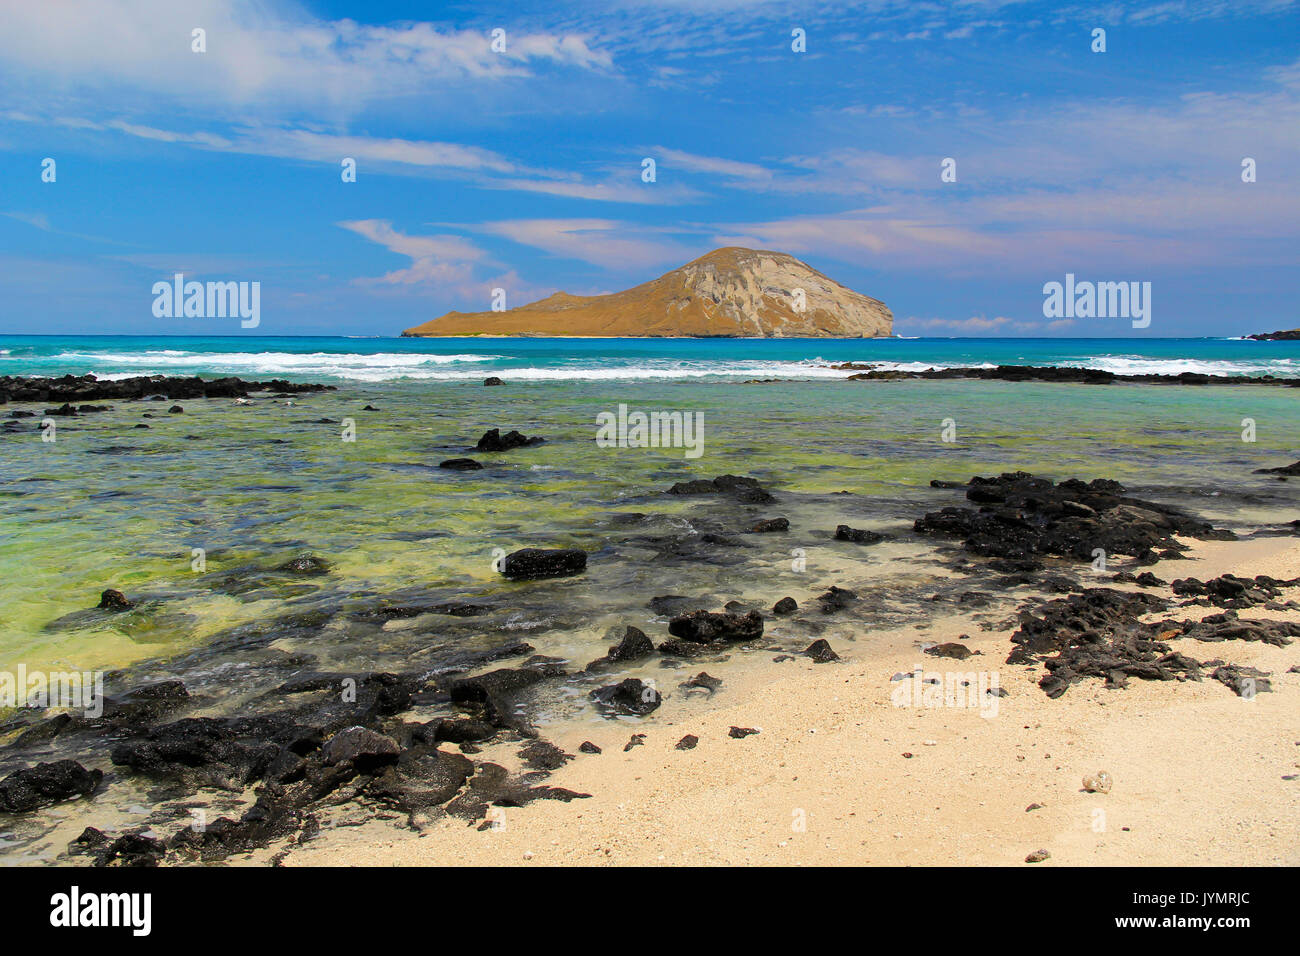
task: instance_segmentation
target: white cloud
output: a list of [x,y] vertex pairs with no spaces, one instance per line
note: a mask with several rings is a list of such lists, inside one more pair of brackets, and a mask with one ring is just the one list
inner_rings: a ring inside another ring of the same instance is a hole
[[[591,47],[582,34],[534,32],[507,33],[505,53],[492,52],[489,34],[470,30],[440,30],[426,22],[377,27],[350,20],[320,20],[290,2],[241,0],[62,0],[57,3],[6,4],[4,29],[0,33],[0,71],[22,77],[33,88],[74,101],[90,96],[140,99],[155,106],[162,100],[183,107],[202,103],[206,111],[223,107],[231,117],[255,108],[282,115],[289,110],[312,110],[323,120],[374,102],[413,95],[447,83],[527,77],[540,66],[604,72],[614,66],[609,53]],[[206,53],[191,51],[193,29],[206,30]]]
[[676,243],[645,238],[624,238],[632,231],[625,223],[602,219],[535,219],[487,223],[475,228],[480,231],[499,236],[563,257],[579,260],[612,269],[625,270],[665,263],[677,264],[685,259],[690,250]]
[[339,222],[338,225],[385,247],[392,252],[410,259],[412,264],[406,268],[392,271],[379,278],[363,280],[364,282],[406,286],[425,283],[444,285],[461,285],[469,282],[474,274],[474,266],[486,258],[485,253],[467,240],[458,236],[412,236],[399,232],[386,220],[371,219]]

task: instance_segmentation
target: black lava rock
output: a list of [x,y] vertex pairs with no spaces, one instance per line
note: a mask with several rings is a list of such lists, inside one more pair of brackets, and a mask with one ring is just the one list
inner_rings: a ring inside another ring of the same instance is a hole
[[451,470],[464,471],[479,470],[483,468],[483,465],[473,459],[464,457],[445,460],[441,462],[438,467],[444,469]]
[[885,536],[879,533],[867,530],[854,529],[846,525],[838,525],[834,537],[837,540],[866,545],[877,543],[884,540]]
[[658,691],[636,678],[628,678],[617,684],[600,688],[591,692],[590,697],[611,714],[623,715],[644,716],[652,712],[660,706],[662,698]]
[[16,771],[0,782],[0,810],[10,813],[23,813],[66,800],[92,794],[102,779],[104,773],[98,769],[88,770],[74,760],[59,760]]
[[669,634],[687,641],[706,644],[754,640],[762,635],[764,627],[763,617],[755,610],[745,614],[727,613],[717,613],[699,610],[673,618],[669,625]]
[[527,548],[509,554],[502,561],[501,572],[505,577],[515,580],[537,579],[575,575],[585,570],[587,561],[587,554],[579,549],[547,549]]
[[476,450],[483,452],[497,452],[506,451],[521,447],[527,447],[543,443],[545,439],[538,437],[526,437],[515,429],[502,436],[499,429],[495,428],[483,433],[476,446]]

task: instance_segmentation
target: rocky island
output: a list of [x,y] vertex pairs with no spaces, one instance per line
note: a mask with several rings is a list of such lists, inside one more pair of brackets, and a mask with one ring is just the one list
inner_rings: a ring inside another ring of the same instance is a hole
[[402,332],[403,336],[515,335],[524,336],[657,337],[883,337],[892,334],[892,313],[881,301],[850,290],[799,260],[783,253],[725,246],[646,283],[609,295],[577,296],[562,292],[516,309],[470,313],[454,312]]
[[1247,339],[1259,341],[1289,341],[1300,340],[1300,328],[1295,329],[1274,331],[1270,333],[1259,333],[1246,336]]

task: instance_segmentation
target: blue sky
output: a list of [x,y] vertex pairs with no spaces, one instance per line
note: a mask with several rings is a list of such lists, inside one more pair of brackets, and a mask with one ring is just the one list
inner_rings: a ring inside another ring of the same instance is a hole
[[[447,312],[489,309],[492,287],[504,287],[513,306],[561,289],[580,294],[614,291],[646,280],[723,244],[786,251],[893,308],[901,335],[1227,335],[1300,326],[1300,13],[1289,0],[1148,0],[1134,3],[912,2],[767,3],[762,0],[603,0],[589,3],[239,2],[232,0],[68,0],[8,7],[0,48],[0,333],[389,334]],[[261,282],[262,325],[253,333],[226,319],[155,319],[151,285],[179,271],[189,278]],[[1082,279],[1151,281],[1152,326],[1138,333],[1123,319],[1045,320],[1042,287],[1070,272]],[[342,158],[357,159],[357,182],[341,182]],[[940,182],[943,158],[956,159],[957,182]],[[1256,160],[1257,182],[1242,183],[1242,158]],[[206,53],[191,52],[193,28],[206,30]],[[56,159],[56,182],[41,182],[43,158]],[[1106,53],[1092,52],[1094,28],[1106,30]],[[641,181],[644,158],[656,160],[656,182]],[[806,31],[806,53],[791,50],[793,29]],[[492,30],[505,30],[505,53],[491,50]]]

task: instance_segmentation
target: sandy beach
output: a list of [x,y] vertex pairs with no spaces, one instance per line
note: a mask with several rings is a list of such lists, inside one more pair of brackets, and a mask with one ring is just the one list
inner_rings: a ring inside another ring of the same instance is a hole
[[[1036,686],[1043,668],[1006,666],[1009,631],[981,632],[965,616],[948,616],[928,626],[860,634],[852,643],[835,642],[843,661],[819,664],[804,658],[731,669],[711,700],[673,690],[653,718],[618,720],[549,737],[575,758],[553,773],[547,784],[592,795],[587,799],[498,809],[487,828],[450,817],[431,818],[417,834],[397,813],[384,820],[345,811],[323,822],[320,836],[280,857],[285,865],[784,865],[1024,865],[1027,854],[1045,848],[1052,856],[1041,865],[1297,865],[1300,861],[1300,718],[1296,648],[1232,641],[1211,645],[1175,639],[1174,649],[1271,671],[1274,690],[1246,701],[1217,681],[1132,681],[1125,690],[1106,690],[1101,680],[1087,680],[1053,701]],[[1165,561],[1151,569],[1161,578],[1237,574],[1300,577],[1300,545],[1286,537],[1232,542],[1190,542],[1189,561]],[[894,706],[892,675],[918,667],[931,671],[996,671],[1007,696],[998,699],[996,716],[977,708]],[[959,639],[980,655],[962,662],[926,657],[918,645]],[[486,747],[480,757],[518,768],[516,743]],[[1114,779],[1108,794],[1084,792],[1082,778],[1103,769]],[[1294,611],[1242,611],[1243,618],[1296,620]],[[264,863],[283,848],[274,846],[245,860]],[[728,735],[732,726],[760,729],[741,740]],[[675,749],[687,733],[700,739],[694,750]],[[588,755],[578,749],[588,739],[604,752]],[[644,743],[623,751],[631,736],[640,733]]]

